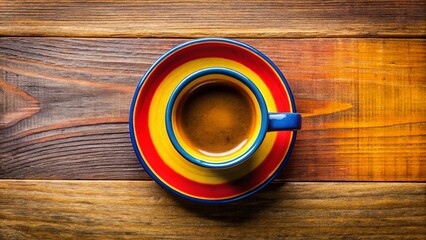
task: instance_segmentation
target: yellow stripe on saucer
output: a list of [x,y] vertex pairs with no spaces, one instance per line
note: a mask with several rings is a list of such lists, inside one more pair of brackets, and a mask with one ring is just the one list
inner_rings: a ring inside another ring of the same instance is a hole
[[168,137],[165,124],[165,112],[168,100],[178,83],[193,72],[210,67],[223,67],[232,69],[241,73],[254,82],[262,93],[268,108],[268,111],[273,112],[277,111],[273,96],[266,85],[257,74],[245,66],[237,62],[222,58],[202,58],[193,60],[181,65],[168,74],[162,81],[153,97],[149,112],[149,127],[153,143],[159,154],[165,163],[178,173],[193,181],[208,184],[220,184],[234,180],[246,175],[258,166],[266,157],[274,144],[277,133],[271,132],[267,134],[262,144],[252,157],[240,165],[226,169],[209,169],[198,166],[190,162],[181,156],[174,148]]

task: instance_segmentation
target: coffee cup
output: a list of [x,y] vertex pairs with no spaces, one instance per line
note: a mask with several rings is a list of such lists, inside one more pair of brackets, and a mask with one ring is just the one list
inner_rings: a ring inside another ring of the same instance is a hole
[[189,74],[175,87],[167,103],[165,121],[168,136],[172,144],[179,154],[192,163],[202,167],[219,169],[233,167],[243,162],[252,156],[262,143],[268,131],[294,131],[301,128],[301,115],[297,113],[269,112],[262,93],[253,81],[241,73],[230,68],[220,67],[208,67]]

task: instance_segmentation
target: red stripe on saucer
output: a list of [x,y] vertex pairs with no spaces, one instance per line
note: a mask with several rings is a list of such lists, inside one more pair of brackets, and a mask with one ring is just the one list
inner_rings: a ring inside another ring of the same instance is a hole
[[209,199],[226,199],[238,196],[254,189],[268,179],[276,170],[280,166],[289,146],[291,138],[291,132],[279,132],[277,138],[271,151],[262,163],[249,174],[237,180],[221,184],[206,184],[195,182],[177,173],[164,162],[159,155],[151,139],[148,122],[148,114],[152,99],[161,81],[174,69],[184,63],[199,58],[215,57],[229,59],[240,63],[249,68],[262,78],[270,90],[274,98],[278,111],[290,111],[291,107],[289,101],[285,88],[271,66],[259,56],[247,49],[237,45],[223,42],[200,42],[183,48],[176,51],[161,61],[153,70],[145,81],[139,93],[134,112],[134,130],[140,146],[140,151],[154,174],[158,176],[167,185],[183,194],[198,198]]

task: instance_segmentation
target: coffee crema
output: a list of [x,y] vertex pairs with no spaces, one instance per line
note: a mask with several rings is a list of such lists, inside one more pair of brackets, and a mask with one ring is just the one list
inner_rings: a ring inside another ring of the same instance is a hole
[[252,133],[255,123],[255,110],[252,102],[247,94],[233,85],[218,80],[202,84],[188,91],[179,104],[179,110],[176,116],[179,131],[183,139],[191,148],[196,149],[203,154],[213,156],[223,156],[239,150],[245,144]]

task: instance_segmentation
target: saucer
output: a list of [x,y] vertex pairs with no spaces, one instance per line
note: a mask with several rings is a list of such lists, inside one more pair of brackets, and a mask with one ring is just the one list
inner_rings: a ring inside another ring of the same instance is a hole
[[148,174],[160,185],[173,193],[190,200],[206,203],[223,203],[235,201],[251,195],[263,188],[278,175],[290,156],[296,136],[296,132],[290,131],[268,132],[259,149],[246,161],[236,166],[224,169],[214,169],[201,167],[190,162],[181,156],[174,148],[167,134],[165,118],[167,102],[173,91],[180,81],[192,73],[208,67],[223,67],[232,69],[241,73],[249,78],[261,91],[269,111],[274,112],[296,112],[293,97],[287,82],[275,64],[259,51],[248,45],[230,39],[208,38],[194,40],[178,46],[167,52],[156,61],[143,77],[137,87],[131,104],[129,124],[131,140],[136,154],[140,162]]

